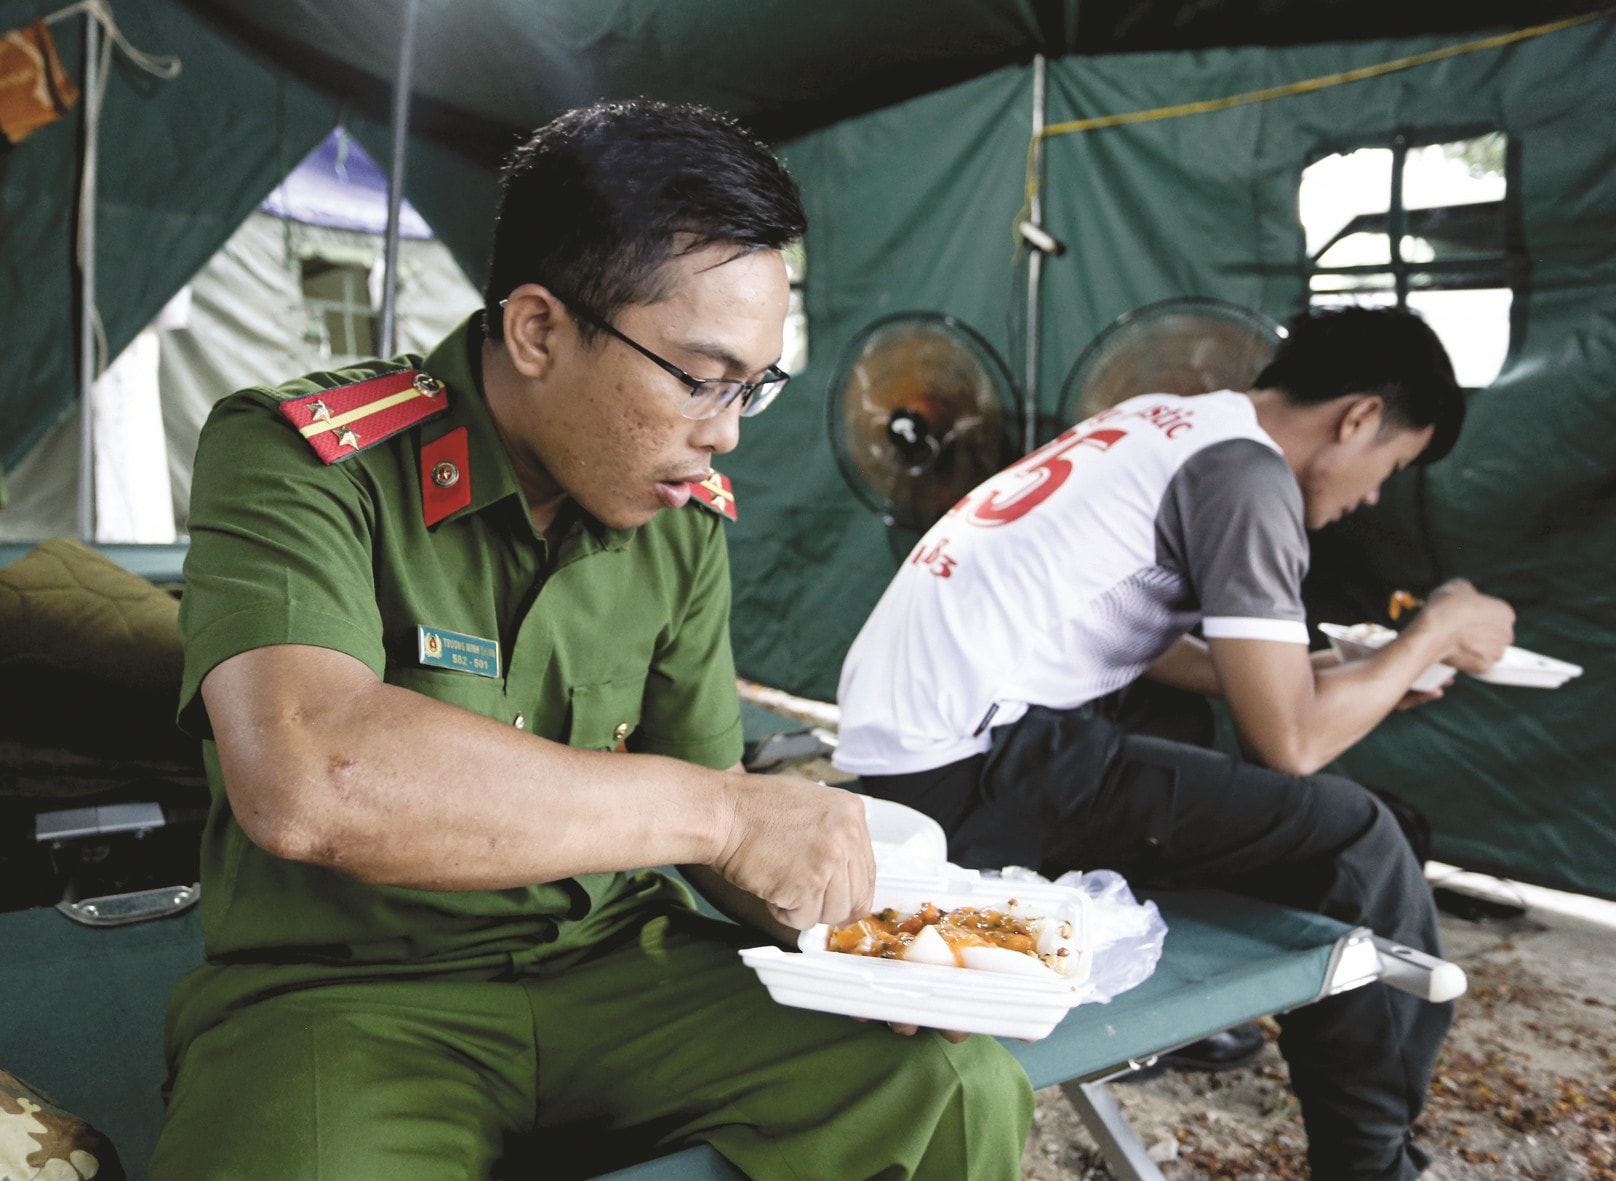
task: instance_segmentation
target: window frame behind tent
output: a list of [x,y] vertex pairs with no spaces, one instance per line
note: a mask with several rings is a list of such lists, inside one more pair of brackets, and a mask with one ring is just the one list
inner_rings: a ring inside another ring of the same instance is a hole
[[[1318,152],[1303,170],[1298,189],[1298,216],[1308,240],[1303,252],[1310,307],[1354,303],[1412,308],[1425,315],[1451,352],[1462,385],[1475,389],[1491,383],[1518,345],[1528,267],[1522,239],[1517,141],[1498,128],[1402,131],[1379,137],[1365,137]],[[1309,197],[1309,181],[1322,182],[1332,169],[1368,174],[1380,167],[1379,153],[1386,153],[1382,200],[1366,200],[1342,223],[1339,211],[1320,214],[1320,200]],[[1411,180],[1429,179],[1442,169],[1466,168],[1476,183],[1467,191],[1463,181],[1445,177],[1447,190],[1460,199],[1434,204],[1428,195],[1410,199]]]
[[780,367],[789,373],[796,374],[807,368],[810,360],[809,337],[809,323],[807,313],[807,261],[806,240],[800,238],[782,251],[787,271],[790,291],[790,299],[784,334]]
[[[380,346],[380,315],[371,295],[373,262],[346,256],[345,252],[314,248],[301,252],[297,260],[299,287],[307,320],[304,336],[311,343],[319,343],[325,356],[330,359],[375,357]],[[341,289],[333,294],[321,289],[332,277],[339,281]]]

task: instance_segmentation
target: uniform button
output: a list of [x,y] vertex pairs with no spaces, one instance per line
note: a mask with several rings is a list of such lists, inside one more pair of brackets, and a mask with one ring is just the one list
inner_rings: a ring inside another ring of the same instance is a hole
[[525,728],[525,716],[519,713],[515,716],[513,724],[516,728],[520,730]]
[[626,722],[622,722],[618,724],[613,733],[614,740],[621,741],[628,735],[631,726]]
[[443,382],[425,373],[418,373],[413,381],[414,388],[421,394],[427,397],[434,398],[440,394],[443,388]]
[[1160,838],[1152,836],[1146,838],[1144,843],[1151,848],[1159,847],[1161,843]]
[[450,462],[445,461],[439,463],[433,468],[432,479],[437,486],[447,489],[455,485],[461,476],[456,465]]

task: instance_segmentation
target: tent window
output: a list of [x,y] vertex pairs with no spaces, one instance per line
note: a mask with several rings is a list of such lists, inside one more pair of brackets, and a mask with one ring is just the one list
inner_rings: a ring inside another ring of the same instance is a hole
[[301,259],[301,284],[307,316],[305,338],[310,344],[320,347],[325,356],[373,356],[379,340],[378,314],[371,304],[368,267],[352,262],[337,262],[317,255]]
[[1412,308],[1423,315],[1447,347],[1461,385],[1475,389],[1491,384],[1503,366],[1509,346],[1513,281],[1506,241],[1506,135],[1491,133],[1468,139],[1415,146],[1399,135],[1386,147],[1368,147],[1322,158],[1304,170],[1298,198],[1306,238],[1312,306],[1363,304]]
[[807,367],[809,359],[808,340],[808,326],[805,303],[807,261],[803,242],[800,240],[783,251],[790,284],[790,297],[780,366],[789,373],[798,373]]

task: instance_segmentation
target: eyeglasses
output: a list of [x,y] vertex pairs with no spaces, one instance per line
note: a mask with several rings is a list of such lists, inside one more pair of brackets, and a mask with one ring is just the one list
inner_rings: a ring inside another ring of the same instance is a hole
[[790,380],[790,375],[772,364],[756,382],[725,378],[699,378],[691,375],[632,339],[601,317],[560,293],[554,294],[571,309],[576,317],[611,335],[643,355],[669,374],[689,386],[689,395],[680,406],[680,415],[689,420],[704,420],[716,417],[739,399],[742,417],[754,417],[768,407]]

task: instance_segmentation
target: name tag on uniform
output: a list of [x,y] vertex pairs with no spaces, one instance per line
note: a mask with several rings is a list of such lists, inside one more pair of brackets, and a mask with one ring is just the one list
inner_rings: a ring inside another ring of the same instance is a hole
[[423,665],[497,678],[500,674],[499,648],[496,641],[418,624],[417,629],[419,661]]

